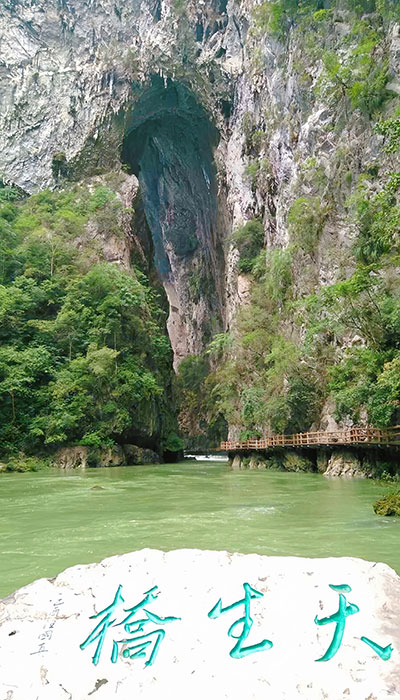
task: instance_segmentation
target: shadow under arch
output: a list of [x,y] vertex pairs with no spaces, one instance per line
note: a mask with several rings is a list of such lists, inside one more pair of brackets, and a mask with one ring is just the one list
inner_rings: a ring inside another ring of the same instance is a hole
[[212,258],[215,241],[217,206],[216,170],[214,163],[213,152],[219,141],[218,132],[204,109],[185,86],[174,80],[152,76],[149,84],[141,89],[141,94],[134,104],[128,121],[122,152],[122,161],[126,163],[139,180],[146,218],[152,236],[154,248],[154,262],[162,280],[170,276],[173,265],[172,257],[178,260],[188,259],[199,251],[204,259]]

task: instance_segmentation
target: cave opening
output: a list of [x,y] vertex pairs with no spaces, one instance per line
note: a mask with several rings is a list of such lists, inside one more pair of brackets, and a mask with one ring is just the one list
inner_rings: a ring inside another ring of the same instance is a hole
[[218,131],[209,115],[196,99],[193,93],[179,81],[153,76],[145,86],[138,86],[127,124],[122,151],[122,160],[138,178],[147,230],[151,234],[152,262],[168,298],[170,313],[167,326],[175,357],[175,368],[186,354],[200,352],[210,333],[210,319],[221,318],[221,292],[219,282],[222,257],[221,232],[218,232],[217,182],[214,152],[219,140]]
[[149,85],[144,88],[131,113],[122,150],[122,158],[139,180],[146,218],[153,240],[155,266],[162,279],[171,275],[172,257],[180,260],[190,257],[200,248],[207,256],[215,234],[217,202],[216,175],[213,152],[218,142],[218,133],[204,109],[200,106],[191,92],[179,82],[153,75]]

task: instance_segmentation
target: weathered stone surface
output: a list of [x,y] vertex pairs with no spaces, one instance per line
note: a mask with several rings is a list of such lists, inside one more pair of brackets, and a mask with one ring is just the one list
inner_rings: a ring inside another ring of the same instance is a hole
[[247,470],[249,469],[250,461],[250,457],[246,456],[241,458],[241,462],[240,467],[241,470]]
[[[97,3],[74,0],[61,3],[57,0],[14,0],[10,3],[2,3],[0,14],[0,35],[2,43],[2,62],[0,90],[0,172],[31,193],[55,182],[54,159],[68,163],[79,157],[84,149],[86,163],[79,163],[82,169],[97,150],[100,168],[114,163],[119,150],[122,123],[116,125],[113,118],[132,96],[132,81],[146,83],[152,75],[173,77],[186,71],[186,83],[192,82],[196,94],[211,106],[224,95],[231,70],[228,62],[221,78],[220,61],[215,60],[214,54],[223,37],[232,33],[226,26],[226,12],[209,7],[198,8],[193,1],[185,8],[192,24],[181,23],[171,0],[161,0],[159,13],[154,13],[149,6],[152,1],[123,3],[107,0]],[[220,25],[207,32],[208,38],[213,38],[212,47],[191,41],[197,17],[205,28],[219,19]],[[213,69],[218,78],[220,95],[204,87],[204,76]],[[240,47],[232,43],[232,49],[240,52]],[[101,134],[101,127],[106,129],[105,136]]]
[[125,269],[131,269],[131,255],[133,245],[140,255],[140,243],[135,237],[131,229],[132,213],[132,203],[140,186],[137,179],[134,175],[130,175],[117,168],[101,176],[90,177],[85,182],[91,192],[97,187],[105,187],[111,190],[116,196],[116,200],[121,206],[116,210],[108,212],[108,217],[104,220],[89,219],[84,235],[75,238],[74,243],[78,249],[98,251],[98,257],[94,256],[93,262],[102,261],[112,262]]
[[241,468],[241,464],[242,460],[240,456],[241,455],[235,455],[235,456],[233,459],[232,464],[231,466],[233,470],[240,470]]
[[333,452],[328,462],[327,467],[323,474],[326,476],[338,476],[364,478],[370,476],[371,474],[362,469],[360,461],[354,454],[344,451],[340,451],[336,452]]
[[62,469],[70,469],[80,467],[84,468],[88,466],[88,447],[84,446],[75,446],[77,447],[60,448],[55,455],[52,461],[53,465]]
[[[388,566],[350,558],[313,559],[269,557],[194,550],[179,550],[166,553],[149,549],[107,559],[99,564],[72,567],[52,580],[42,579],[19,590],[0,603],[0,697],[5,700],[87,700],[93,696],[98,700],[142,698],[146,700],[200,698],[247,700],[269,697],[275,700],[316,699],[382,700],[397,697],[400,685],[400,578]],[[153,665],[145,665],[152,651],[151,645],[141,658],[124,657],[121,652],[127,645],[117,644],[118,655],[115,664],[110,659],[114,642],[135,637],[136,624],[126,631],[120,623],[129,615],[126,611],[144,600],[144,593],[158,585],[158,598],[148,600],[130,620],[149,619],[148,614],[181,618],[161,626],[152,621],[143,630],[143,634],[162,629],[166,632]],[[244,603],[212,619],[208,615],[220,599],[223,608],[243,600],[245,582],[262,596],[251,600],[250,610],[253,623],[243,647],[269,640],[273,646],[240,658],[232,658],[229,654],[243,630]],[[319,626],[313,620],[331,616],[338,608],[338,592],[331,589],[330,584],[351,586],[344,594],[348,604],[358,605],[359,611],[347,617],[342,642],[337,652],[329,661],[316,663],[326,652],[333,638],[335,622]],[[99,637],[82,650],[81,646],[98,624],[100,633],[106,613],[100,614],[113,602],[119,587],[124,600],[112,614],[97,666],[92,663]],[[366,637],[382,647],[393,645],[392,657],[385,662],[362,639]],[[236,620],[235,639],[228,635],[228,630]]]
[[250,459],[248,468],[251,470],[258,469],[258,462],[257,455],[253,453]]
[[96,450],[90,455],[89,462],[90,466],[102,467],[106,467],[121,466],[126,464],[125,454],[121,446],[115,445],[112,447],[104,449]]
[[125,464],[125,456],[121,447],[117,446],[110,448],[104,448],[100,449],[83,446],[78,446],[74,447],[62,448],[54,455],[52,462],[54,466],[64,469],[69,469],[81,467],[85,468],[88,466],[95,467],[118,466]]
[[59,449],[53,458],[52,462],[54,466],[64,469],[69,469],[81,467],[109,467],[126,465],[145,464],[157,464],[160,460],[159,455],[152,450],[127,444],[122,446],[116,445],[109,448],[97,448],[82,446],[71,447]]
[[159,463],[160,459],[158,454],[152,450],[138,447],[134,445],[124,445],[123,448],[127,464],[135,465],[136,464],[155,464]]

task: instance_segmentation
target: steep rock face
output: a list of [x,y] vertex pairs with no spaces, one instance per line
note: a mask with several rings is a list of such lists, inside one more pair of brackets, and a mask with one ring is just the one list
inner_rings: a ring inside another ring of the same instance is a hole
[[223,305],[221,282],[223,258],[217,226],[217,200],[216,171],[213,159],[213,151],[218,141],[218,133],[205,111],[194,98],[191,92],[180,83],[152,75],[149,85],[140,90],[128,119],[122,157],[139,178],[143,203],[148,226],[151,231],[155,266],[166,292],[170,308],[168,330],[175,353],[175,364],[189,353],[195,353],[202,341],[211,337],[210,318],[220,318]]
[[[2,52],[0,95],[0,175],[30,192],[61,182],[64,176],[79,178],[81,174],[111,169],[121,156],[139,178],[146,220],[152,235],[152,253],[170,303],[169,330],[177,364],[186,354],[200,352],[215,331],[232,326],[238,305],[246,301],[237,278],[237,252],[232,245],[222,243],[237,226],[257,215],[263,220],[267,247],[286,247],[290,238],[287,216],[291,204],[302,195],[321,205],[321,232],[316,250],[297,256],[295,285],[299,294],[333,282],[353,268],[348,252],[354,238],[354,227],[344,215],[344,204],[350,190],[345,177],[350,170],[354,175],[376,160],[381,138],[372,132],[369,122],[358,110],[348,115],[342,102],[315,89],[321,76],[321,61],[311,61],[300,36],[290,33],[281,41],[256,28],[254,18],[255,0],[208,0],[202,4],[147,0],[87,2],[80,0],[49,1],[13,0],[1,8],[0,25]],[[392,25],[384,41],[393,91],[400,92],[396,76],[400,53],[399,27]],[[331,47],[345,35],[351,48],[351,28],[344,17],[329,26]],[[335,208],[327,215],[325,200],[335,187]],[[390,158],[381,162],[381,173],[390,170]]]
[[[118,156],[115,146],[120,146],[121,125],[112,123],[112,117],[132,98],[132,82],[139,83],[147,82],[152,74],[184,80],[209,107],[228,95],[228,75],[223,76],[219,64],[212,58],[218,49],[228,18],[223,8],[225,3],[209,2],[201,11],[189,4],[190,19],[182,19],[171,2],[133,2],[66,0],[62,2],[39,0],[13,0],[2,5],[0,20],[0,34],[2,41],[0,138],[1,138],[1,173],[27,191],[32,192],[54,183],[54,162],[63,153],[68,163],[85,151],[86,159],[98,140],[104,138],[108,143],[107,154],[101,143],[98,165],[103,166],[107,158],[112,163]],[[217,87],[212,89],[209,74],[212,69],[220,72],[211,76]],[[110,129],[103,137],[100,131],[106,121]],[[204,47],[199,39],[200,33],[204,39]]]
[[139,185],[137,178],[133,175],[129,175],[121,170],[115,170],[105,175],[94,176],[86,181],[89,191],[93,192],[96,187],[104,187],[110,190],[115,196],[113,207],[109,205],[101,217],[89,219],[84,234],[75,238],[75,244],[78,249],[86,251],[90,248],[98,250],[98,258],[92,253],[94,261],[100,260],[114,263],[124,269],[129,270],[131,263],[131,255],[133,247],[141,244],[135,238],[131,225],[132,215],[132,202],[138,193]]
[[190,18],[182,17],[170,2],[90,3],[75,0],[71,2],[13,2],[3,8],[0,19],[0,32],[3,48],[2,62],[0,136],[1,161],[0,175],[31,193],[61,181],[64,176],[78,178],[84,174],[108,170],[118,163],[124,138],[124,158],[139,177],[147,222],[152,233],[156,267],[165,287],[170,304],[169,328],[177,362],[188,353],[198,351],[220,325],[223,314],[223,259],[221,241],[225,233],[223,217],[217,216],[217,179],[212,155],[219,136],[213,121],[223,124],[229,105],[229,73],[222,74],[216,55],[228,19],[223,3],[212,3],[198,12],[194,6],[188,8]]

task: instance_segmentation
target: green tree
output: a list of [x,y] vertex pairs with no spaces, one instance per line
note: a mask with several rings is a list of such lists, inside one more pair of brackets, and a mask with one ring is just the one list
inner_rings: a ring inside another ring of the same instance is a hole
[[92,194],[85,187],[74,187],[68,191],[43,192],[23,200],[8,199],[0,203],[0,226],[3,257],[0,269],[0,447],[4,453],[32,452],[64,444],[82,443],[101,446],[117,441],[131,442],[145,437],[160,445],[176,425],[170,398],[172,371],[172,354],[165,328],[165,316],[156,294],[143,274],[134,270],[123,270],[111,263],[96,261],[100,254],[88,238],[84,248],[76,249],[76,239],[83,240],[88,219],[101,213],[105,223],[107,207],[114,206],[114,194],[106,188],[96,188]]

